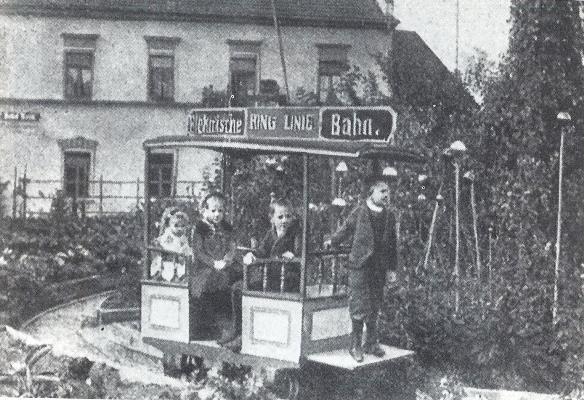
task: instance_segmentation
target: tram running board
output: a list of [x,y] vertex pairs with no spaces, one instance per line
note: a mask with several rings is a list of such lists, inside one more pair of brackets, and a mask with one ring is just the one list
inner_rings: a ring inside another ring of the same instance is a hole
[[306,357],[310,362],[327,365],[348,370],[355,370],[369,367],[373,367],[407,357],[415,355],[413,351],[407,350],[385,345],[381,345],[386,354],[381,358],[375,357],[374,355],[366,354],[364,356],[364,361],[359,363],[352,358],[347,349],[343,349],[311,354]]

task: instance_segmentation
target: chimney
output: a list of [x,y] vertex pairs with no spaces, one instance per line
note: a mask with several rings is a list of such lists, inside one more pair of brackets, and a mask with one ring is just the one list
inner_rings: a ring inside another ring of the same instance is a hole
[[394,0],[385,0],[385,9],[384,11],[386,16],[394,16],[395,7],[394,2]]
[[377,0],[377,3],[383,12],[386,16],[393,16],[394,10],[394,0]]

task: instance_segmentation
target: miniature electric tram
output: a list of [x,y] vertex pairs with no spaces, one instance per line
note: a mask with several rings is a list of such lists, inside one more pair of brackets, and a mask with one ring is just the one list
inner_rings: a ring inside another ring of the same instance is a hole
[[[189,114],[187,134],[180,136],[164,136],[144,141],[146,182],[153,154],[190,149],[212,150],[230,158],[263,156],[276,154],[296,155],[302,158],[302,203],[300,221],[302,232],[301,253],[292,259],[275,258],[259,259],[243,268],[242,319],[242,336],[241,351],[234,352],[217,344],[215,338],[197,338],[194,332],[198,322],[189,310],[189,288],[190,258],[151,246],[153,236],[152,195],[149,191],[149,185],[145,185],[145,254],[141,297],[141,335],[144,342],[164,352],[163,367],[167,370],[184,362],[189,356],[261,368],[273,376],[283,376],[285,397],[296,399],[302,382],[297,372],[309,364],[318,364],[346,370],[353,370],[376,366],[411,356],[414,352],[383,345],[386,355],[380,359],[368,354],[363,363],[356,363],[348,353],[351,325],[348,309],[347,285],[342,278],[348,250],[310,249],[308,243],[310,216],[310,158],[315,157],[370,160],[372,168],[381,168],[384,163],[421,163],[425,160],[414,152],[396,148],[394,142],[396,114],[390,107],[273,108],[196,109]],[[157,279],[151,275],[151,263],[162,258],[165,266],[185,271],[182,277],[169,280]],[[268,266],[278,268],[281,280],[279,290],[274,290],[266,284]],[[248,285],[249,270],[254,267],[263,272],[263,283],[260,288]],[[300,284],[291,292],[286,282],[289,267],[300,271]],[[230,172],[228,168],[222,172],[228,179]]]

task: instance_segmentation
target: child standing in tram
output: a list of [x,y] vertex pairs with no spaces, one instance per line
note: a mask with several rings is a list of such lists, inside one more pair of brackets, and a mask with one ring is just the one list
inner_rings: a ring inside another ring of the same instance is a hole
[[[160,236],[156,238],[153,244],[158,247],[164,250],[182,254],[186,257],[192,255],[192,250],[186,234],[189,221],[188,216],[176,207],[169,207],[164,210],[160,223]],[[164,257],[159,254],[152,259],[150,276],[154,279],[162,278],[167,281],[173,281],[180,280],[185,274],[186,260],[179,261],[175,260],[171,261],[163,261]]]
[[221,193],[211,193],[204,198],[201,204],[202,219],[196,221],[192,236],[193,256],[193,272],[189,283],[194,309],[193,318],[195,322],[203,331],[211,326],[207,326],[212,318],[204,318],[204,313],[208,317],[212,315],[211,304],[205,304],[205,295],[227,289],[231,283],[238,279],[241,273],[235,260],[236,250],[236,245],[233,235],[233,227],[226,221],[225,198]]
[[[385,176],[372,176],[366,179],[366,185],[368,189],[368,196],[365,202],[357,206],[343,224],[324,245],[335,247],[347,238],[351,238],[352,243],[348,266],[349,288],[349,310],[352,321],[352,336],[350,354],[358,362],[363,362],[363,352],[382,358],[385,353],[378,341],[377,321],[383,298],[383,291],[387,276],[390,281],[395,281],[397,266],[397,241],[394,215],[388,208],[390,197],[390,189]],[[364,350],[362,346],[362,336],[364,324],[367,332]]]
[[[270,206],[270,219],[271,225],[256,250],[245,255],[243,262],[247,265],[252,264],[258,258],[272,258],[279,257],[289,260],[299,255],[301,251],[302,232],[299,224],[294,215],[292,204],[287,199],[273,200]],[[241,347],[242,297],[243,281],[239,280],[232,285],[231,289],[232,311],[232,329],[216,342],[238,352]],[[300,272],[297,264],[288,264],[286,269],[284,291],[295,292],[299,290],[299,284]],[[268,265],[267,276],[267,291],[280,291],[281,279],[281,271],[278,263]],[[263,275],[260,270],[256,270],[248,276],[249,288],[253,290],[262,290]]]

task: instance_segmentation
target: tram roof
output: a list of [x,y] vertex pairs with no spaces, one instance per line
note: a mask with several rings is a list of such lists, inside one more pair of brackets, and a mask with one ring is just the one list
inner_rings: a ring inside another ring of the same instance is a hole
[[388,161],[422,163],[426,162],[425,157],[413,151],[397,148],[386,143],[355,141],[310,140],[262,138],[210,136],[194,136],[182,135],[180,136],[163,136],[146,140],[143,145],[145,149],[192,147],[212,150],[238,156],[281,153],[292,154],[308,154],[332,157],[379,159]]

